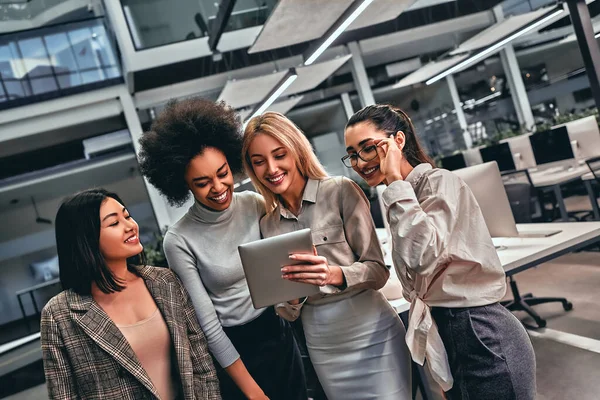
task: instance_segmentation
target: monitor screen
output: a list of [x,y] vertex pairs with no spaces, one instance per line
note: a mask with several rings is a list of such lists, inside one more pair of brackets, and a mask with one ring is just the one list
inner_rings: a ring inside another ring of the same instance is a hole
[[515,170],[516,168],[513,157],[510,147],[508,143],[501,143],[499,144],[493,145],[486,147],[480,149],[480,153],[484,162],[496,161],[498,165],[499,171],[506,171]]
[[446,169],[451,171],[467,167],[465,159],[462,153],[459,153],[454,155],[449,156],[441,158],[442,167]]
[[539,132],[532,134],[529,138],[537,165],[575,158],[573,152],[569,135],[566,126],[562,126],[546,131]]

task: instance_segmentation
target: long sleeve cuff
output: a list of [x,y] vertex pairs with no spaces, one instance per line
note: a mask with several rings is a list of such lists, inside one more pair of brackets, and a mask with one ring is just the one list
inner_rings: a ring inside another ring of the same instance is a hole
[[218,351],[214,351],[214,347],[211,351],[213,355],[219,364],[223,368],[227,368],[240,358],[240,355],[232,344],[228,346],[225,346],[222,350]]

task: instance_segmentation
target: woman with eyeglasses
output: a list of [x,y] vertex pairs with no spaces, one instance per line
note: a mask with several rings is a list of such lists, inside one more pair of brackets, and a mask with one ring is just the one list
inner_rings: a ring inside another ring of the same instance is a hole
[[315,155],[308,140],[294,123],[280,113],[267,112],[250,120],[245,131],[242,155],[245,170],[265,199],[268,214],[261,219],[261,232],[264,238],[305,228],[311,228],[315,251],[313,255],[293,254],[290,258],[304,263],[282,268],[282,279],[319,286],[321,292],[308,298],[276,305],[278,314],[289,320],[301,318],[310,358],[327,397],[331,400],[399,400],[411,398],[410,362],[407,348],[404,342],[405,329],[398,315],[378,290],[383,287],[389,276],[371,217],[368,202],[361,189],[351,180],[340,177],[329,177]]
[[506,291],[505,275],[479,207],[469,188],[458,176],[444,169],[437,169],[421,147],[410,119],[402,110],[386,105],[375,105],[363,108],[351,117],[345,129],[345,143],[348,154],[343,158],[345,165],[351,167],[371,186],[386,184],[383,200],[392,236],[393,261],[402,284],[405,298],[412,302],[406,339],[414,361],[422,365],[425,360],[434,378],[446,392],[448,399],[485,400],[534,399],[536,392],[535,358],[530,339],[522,325],[500,302]]

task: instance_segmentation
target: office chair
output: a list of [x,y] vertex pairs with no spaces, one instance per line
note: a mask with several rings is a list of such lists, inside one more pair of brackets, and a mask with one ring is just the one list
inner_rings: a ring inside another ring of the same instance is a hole
[[[600,156],[599,156],[586,160],[586,164],[587,164],[594,177],[597,184],[600,185]],[[592,186],[592,190],[594,190],[594,195],[596,192],[593,188],[593,184]]]
[[[504,185],[516,223],[531,223],[535,217],[540,219],[542,216],[541,207],[529,174],[527,170],[520,170],[506,172],[502,174]],[[547,323],[539,314],[532,309],[532,306],[552,302],[561,302],[565,311],[571,310],[573,306],[566,298],[535,297],[530,293],[523,295],[520,294],[517,284],[513,276],[508,276],[509,283],[513,297],[513,299],[508,301],[502,301],[501,304],[511,311],[524,311],[535,321],[539,328],[545,327]]]
[[586,162],[596,181],[596,182],[600,183],[600,156],[589,159],[587,159]]
[[516,223],[529,223],[543,220],[543,211],[540,196],[533,184],[528,171],[524,169],[522,170],[506,171],[501,173],[504,185],[510,204]]

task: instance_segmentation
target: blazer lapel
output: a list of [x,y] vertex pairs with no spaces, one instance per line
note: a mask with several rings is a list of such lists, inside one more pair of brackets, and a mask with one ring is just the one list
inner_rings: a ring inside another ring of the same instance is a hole
[[122,334],[113,322],[97,303],[92,300],[91,296],[78,296],[80,301],[71,302],[71,307],[73,311],[80,311],[74,313],[74,318],[77,323],[83,330],[94,342],[111,356],[125,369],[130,373],[159,399],[159,395],[146,372],[140,363],[129,343]]
[[186,354],[185,349],[189,347],[184,344],[187,339],[187,331],[185,321],[180,320],[184,313],[181,309],[180,297],[178,297],[179,289],[175,284],[149,279],[145,282],[154,300],[164,319],[169,331],[178,366],[184,398],[193,398],[193,367],[191,364],[190,354]]

